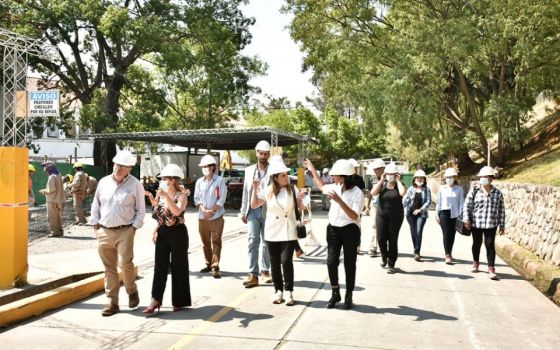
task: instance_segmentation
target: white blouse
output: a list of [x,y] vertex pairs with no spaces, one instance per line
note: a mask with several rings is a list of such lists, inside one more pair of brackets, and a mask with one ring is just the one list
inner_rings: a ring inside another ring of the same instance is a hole
[[[295,215],[293,195],[288,193],[285,188],[281,189],[277,196],[271,195],[272,187],[270,184],[265,190],[258,193],[258,198],[266,201],[267,208],[267,212],[265,221],[264,234],[265,241],[279,242],[280,241],[290,241],[297,240],[296,226],[297,224]],[[296,188],[296,196],[298,192]]]
[[342,192],[342,185],[335,184],[323,185],[323,193],[327,194],[334,191],[339,195],[346,204],[349,207],[358,214],[357,220],[352,220],[344,211],[339,204],[332,200],[328,216],[329,222],[332,226],[341,227],[354,223],[360,226],[360,217],[364,203],[364,193],[356,186],[349,190]]

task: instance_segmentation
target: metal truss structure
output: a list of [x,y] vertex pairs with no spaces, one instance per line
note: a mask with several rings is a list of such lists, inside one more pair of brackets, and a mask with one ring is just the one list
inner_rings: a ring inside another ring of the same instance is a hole
[[0,47],[3,53],[2,68],[2,83],[0,99],[1,106],[0,125],[1,130],[0,137],[0,146],[16,146],[25,147],[29,142],[27,135],[28,125],[27,110],[26,106],[27,102],[27,96],[26,91],[28,60],[29,55],[45,57],[45,49],[47,48],[40,39],[35,39],[0,28]]
[[275,147],[279,146],[298,145],[310,142],[318,142],[310,137],[269,127],[251,127],[249,128],[224,128],[212,129],[178,130],[116,133],[96,134],[87,135],[86,137],[102,141],[139,141],[170,144],[199,149],[215,149],[234,150],[253,149],[258,141],[270,139],[271,146]]

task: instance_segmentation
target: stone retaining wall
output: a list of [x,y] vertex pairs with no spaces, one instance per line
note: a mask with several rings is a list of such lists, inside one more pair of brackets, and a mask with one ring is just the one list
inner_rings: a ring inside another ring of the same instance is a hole
[[506,235],[514,242],[528,249],[544,260],[550,261],[555,265],[560,266],[560,187],[499,182],[494,184],[503,192],[506,210]]

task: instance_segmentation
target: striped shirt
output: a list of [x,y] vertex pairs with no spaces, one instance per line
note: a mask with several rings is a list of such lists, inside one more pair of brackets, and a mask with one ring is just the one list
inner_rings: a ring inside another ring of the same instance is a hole
[[[206,177],[199,178],[195,184],[194,201],[197,208],[201,203],[204,208],[210,209],[215,205],[219,208],[209,220],[214,220],[222,216],[225,211],[223,207],[227,194],[227,188],[222,177],[214,174],[210,182]],[[199,219],[205,220],[202,210],[204,209],[199,207]]]
[[488,193],[478,186],[474,186],[467,195],[463,210],[463,217],[470,222],[473,227],[483,229],[487,229],[499,227],[504,229],[505,225],[505,210],[503,196],[500,190],[495,187]]

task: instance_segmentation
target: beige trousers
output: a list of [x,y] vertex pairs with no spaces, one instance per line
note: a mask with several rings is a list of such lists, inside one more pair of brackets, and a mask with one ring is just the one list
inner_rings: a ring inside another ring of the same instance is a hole
[[199,219],[199,231],[203,245],[203,249],[205,258],[206,265],[209,267],[214,267],[219,268],[219,264],[222,246],[222,236],[224,225],[224,221],[223,216],[213,220],[205,220]]
[[101,227],[95,232],[98,240],[98,251],[105,268],[105,293],[109,302],[118,306],[119,290],[120,284],[118,278],[117,263],[123,272],[123,280],[126,291],[129,295],[137,292],[137,287],[135,281],[136,276],[133,261],[133,249],[135,230],[131,226],[119,229],[108,229]]
[[51,235],[56,236],[62,236],[63,234],[62,214],[64,209],[64,203],[48,202],[46,203],[47,209],[47,218]]
[[73,206],[75,213],[75,217],[76,223],[85,223],[87,222],[84,211],[83,206],[83,205],[85,198],[85,193],[73,193]]

